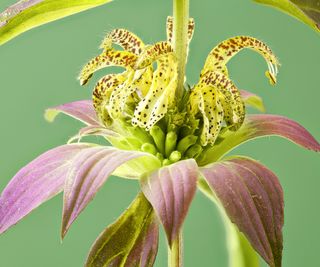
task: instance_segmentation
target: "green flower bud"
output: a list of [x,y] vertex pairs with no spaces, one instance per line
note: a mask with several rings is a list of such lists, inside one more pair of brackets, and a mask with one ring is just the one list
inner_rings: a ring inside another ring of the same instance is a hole
[[165,139],[165,135],[162,129],[158,126],[153,126],[150,130],[150,134],[152,137],[156,146],[160,153],[164,154],[165,149],[164,148]]
[[147,143],[143,144],[141,147],[141,151],[155,155],[157,155],[157,151],[156,147],[153,144]]
[[195,144],[193,145],[187,150],[185,154],[187,158],[196,158],[201,154],[203,150],[202,146],[198,144]]
[[184,154],[188,149],[188,148],[196,143],[198,139],[198,137],[193,135],[188,135],[179,141],[177,146],[177,150],[181,152],[181,154]]
[[170,154],[169,159],[170,161],[174,163],[180,160],[181,158],[181,152],[177,151],[174,151]]
[[177,133],[173,131],[171,131],[167,133],[165,141],[165,154],[167,157],[175,150],[177,142]]

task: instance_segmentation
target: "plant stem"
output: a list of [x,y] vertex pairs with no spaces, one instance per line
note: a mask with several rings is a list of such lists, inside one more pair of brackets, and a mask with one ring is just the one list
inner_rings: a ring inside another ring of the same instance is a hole
[[173,27],[173,48],[175,52],[177,58],[178,64],[178,83],[176,93],[176,98],[177,100],[181,99],[184,93],[184,89],[185,73],[187,56],[188,42],[188,32],[189,10],[189,0],[173,0],[173,22],[174,20]]
[[179,234],[173,242],[172,245],[171,250],[169,246],[168,250],[168,266],[171,267],[182,267],[183,265],[183,246],[182,229]]

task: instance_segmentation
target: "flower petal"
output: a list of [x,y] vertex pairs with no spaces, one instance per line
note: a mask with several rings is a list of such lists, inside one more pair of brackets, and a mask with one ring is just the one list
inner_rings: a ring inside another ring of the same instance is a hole
[[[175,97],[175,93],[177,85],[177,62],[175,57],[172,53],[168,53],[170,54],[164,55],[159,54],[160,58],[157,58],[158,67],[154,74],[151,86],[147,94],[139,103],[136,107],[132,121],[132,125],[137,125],[142,128],[146,128],[146,130],[150,130],[153,125],[154,125],[165,116],[169,108],[174,106]],[[146,61],[152,60],[158,55],[151,55],[145,58]],[[158,49],[162,49],[160,43]],[[162,52],[160,51],[154,50],[160,53]],[[166,51],[162,51],[164,53]]]
[[64,113],[78,120],[79,120],[88,125],[91,125],[100,126],[100,124],[99,120],[96,115],[96,113],[93,107],[93,104],[91,100],[79,100],[81,101],[77,101],[68,103],[47,109],[45,112],[45,116],[46,120],[50,122],[54,121],[54,120],[59,113]]
[[165,41],[160,41],[162,42],[158,42],[153,45],[146,46],[140,56],[139,56],[135,66],[136,69],[142,69],[149,66],[150,65],[155,61],[164,56],[173,53],[173,48],[171,44],[169,42]]
[[276,57],[273,53],[271,49],[264,43],[257,39],[249,36],[237,36],[232,38],[231,38],[224,41],[211,50],[206,60],[205,65],[202,71],[201,76],[205,74],[208,71],[213,71],[226,72],[226,65],[232,57],[233,57],[243,49],[248,48],[253,50],[262,55],[265,59],[268,65],[268,70],[265,75],[270,79],[270,82],[273,86],[276,82],[277,68],[279,63]]
[[88,82],[95,72],[103,68],[114,66],[117,66],[122,67],[126,69],[128,68],[132,68],[135,64],[137,59],[136,55],[130,52],[126,51],[119,51],[112,49],[108,49],[88,62],[83,68],[79,76],[80,84],[83,85],[87,84]]
[[[189,111],[192,116],[196,117],[197,113],[200,111],[203,118],[203,125],[200,138],[202,146],[209,144],[214,144],[220,132],[225,115],[225,114],[221,100],[223,97],[216,87],[212,87],[206,86],[202,86],[199,83],[192,91],[190,95],[189,102]],[[228,109],[226,113],[229,111],[228,105],[226,105]]]
[[[126,79],[122,85],[115,88],[114,89],[111,94],[110,99],[108,102],[107,108],[111,117],[111,118],[115,119],[124,114],[124,113],[128,113],[131,118],[134,111],[133,107],[129,108],[130,105],[128,105],[131,101],[131,104],[135,104],[135,100],[141,99],[148,91],[152,82],[153,68],[152,66],[147,67],[147,68],[135,71],[128,71],[128,75],[127,75]],[[136,99],[132,97],[136,95]]]
[[106,125],[111,125],[112,121],[112,120],[108,111],[107,108],[106,108],[109,102],[110,97],[114,89],[118,87],[122,84],[123,84],[127,77],[128,73],[129,72],[122,72],[124,73],[116,74],[109,74],[100,79],[95,86],[92,97],[93,101],[93,105],[97,115],[102,122]]
[[62,191],[68,169],[69,169],[72,159],[81,151],[85,150],[93,145],[87,144],[73,144],[71,145],[65,145],[52,149],[38,157],[19,171],[9,183],[2,193],[0,200],[0,233],[4,232],[41,204]]
[[282,230],[284,219],[284,207],[283,192],[280,184],[276,176],[268,169],[256,161],[246,158],[238,157],[226,161],[220,162],[201,168],[200,171],[223,206],[232,222],[236,224],[239,229],[248,239],[254,248],[271,267],[280,267],[281,265],[283,243],[282,234]]
[[320,145],[314,137],[302,126],[296,122],[285,117],[277,115],[263,114],[257,115],[248,115],[242,127],[237,131],[233,133],[226,133],[223,137],[222,141],[218,144],[205,150],[198,160],[198,164],[202,166],[218,160],[224,155],[239,145],[245,142],[259,137],[276,135],[288,139],[304,148],[318,152],[320,151]]
[[241,97],[245,103],[247,105],[257,109],[258,110],[262,112],[265,112],[266,109],[265,108],[262,98],[255,94],[244,90],[240,90]]
[[68,176],[66,180],[64,191],[64,203],[61,235],[64,237],[73,222],[92,199],[114,170],[122,164],[132,159],[144,156],[147,154],[142,152],[121,150],[111,147],[106,147],[100,146],[91,148],[90,148],[78,154],[78,155],[73,161],[69,169]]
[[158,246],[158,238],[159,232],[156,217],[151,206],[142,193],[140,193],[126,211],[111,225],[103,231],[95,242],[88,256],[85,266],[90,267],[117,266],[132,267],[130,266],[148,267],[153,266],[156,257]]
[[196,185],[198,174],[198,168],[196,162],[192,159],[188,159],[162,168],[142,177],[141,182],[141,187],[143,192],[154,208],[164,227],[166,232],[169,244],[171,245],[173,241],[178,235],[181,227],[187,214],[190,205],[196,191]]
[[137,36],[133,33],[125,29],[115,29],[108,33],[107,35],[104,39],[100,47],[101,48],[105,50],[111,49],[112,48],[112,44],[116,44],[120,46],[125,50],[137,55],[139,55],[144,47],[144,44],[142,40]]

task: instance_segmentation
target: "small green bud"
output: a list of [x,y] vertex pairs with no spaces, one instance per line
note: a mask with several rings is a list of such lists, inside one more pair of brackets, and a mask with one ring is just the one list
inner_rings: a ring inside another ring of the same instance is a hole
[[167,166],[171,164],[172,162],[168,159],[164,159],[162,163],[163,166]]
[[180,129],[179,134],[179,138],[181,138],[181,139],[189,135],[192,135],[193,133],[193,129],[192,131],[191,127],[187,126],[182,126]]
[[176,132],[172,131],[171,131],[167,133],[165,141],[165,154],[167,157],[173,152],[176,147],[177,141],[177,136]]
[[142,143],[153,143],[153,139],[152,138],[145,130],[138,127],[127,127],[128,132],[133,136],[142,141]]
[[150,130],[150,134],[152,137],[156,146],[160,153],[164,154],[164,151],[165,135],[163,131],[160,127],[155,125]]
[[141,151],[155,155],[157,154],[157,150],[155,146],[154,145],[149,143],[146,143],[141,146]]
[[187,150],[185,154],[187,158],[196,158],[201,154],[203,150],[202,146],[198,144],[195,144],[193,145]]
[[162,154],[158,152],[157,154],[156,152],[156,156],[160,161],[164,161],[162,160],[164,159]]
[[170,161],[174,163],[180,160],[181,158],[181,152],[177,151],[174,151],[170,154],[169,159]]
[[198,137],[193,135],[188,135],[179,141],[177,146],[177,150],[181,152],[182,155],[187,151],[190,146],[194,145],[197,141]]

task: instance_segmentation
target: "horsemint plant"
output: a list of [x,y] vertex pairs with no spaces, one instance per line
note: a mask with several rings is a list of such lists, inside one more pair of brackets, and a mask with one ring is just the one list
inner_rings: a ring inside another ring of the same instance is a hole
[[[156,257],[158,245],[158,228],[161,221],[167,235],[169,267],[182,266],[182,226],[197,187],[217,205],[225,221],[230,252],[230,267],[259,267],[256,251],[271,267],[281,267],[282,249],[283,193],[277,177],[259,162],[244,156],[224,157],[235,147],[247,141],[263,136],[280,135],[310,150],[319,151],[320,145],[302,126],[287,118],[275,115],[246,115],[245,105],[250,105],[263,111],[263,103],[259,97],[246,91],[240,91],[229,77],[227,66],[228,61],[244,48],[252,49],[264,57],[268,66],[266,74],[272,85],[276,83],[278,60],[268,46],[253,37],[239,36],[224,41],[211,50],[201,72],[199,82],[191,88],[185,86],[185,69],[189,46],[194,30],[194,20],[189,18],[189,4],[187,0],[174,0],[174,16],[167,19],[167,40],[146,46],[141,39],[125,29],[117,29],[110,32],[102,42],[102,53],[90,61],[83,69],[79,77],[81,85],[87,84],[95,71],[110,66],[119,66],[125,69],[122,73],[105,75],[96,85],[93,91],[93,101],[85,100],[61,105],[47,110],[46,117],[51,122],[59,112],[63,112],[85,123],[85,127],[65,145],[53,149],[45,153],[20,170],[4,190],[0,199],[0,233],[5,231],[42,203],[62,191],[64,195],[63,215],[61,236],[64,237],[73,222],[92,199],[110,175],[139,180],[142,190],[127,210],[100,235],[92,247],[85,266],[152,266]],[[30,3],[41,11],[59,7],[69,14],[91,7],[83,1],[62,2],[58,1],[23,1],[19,4]],[[86,135],[101,135],[113,146],[80,142]],[[22,27],[4,30],[1,42],[8,40],[26,29]],[[47,15],[42,18],[45,23],[59,17],[56,12],[50,19]],[[83,6],[71,9],[71,4],[81,2]],[[10,25],[10,20],[0,21],[0,26]],[[91,1],[92,6],[109,1]],[[114,45],[122,46],[122,50],[117,50]],[[21,14],[30,19],[30,14]],[[13,16],[20,12],[12,12]]]

